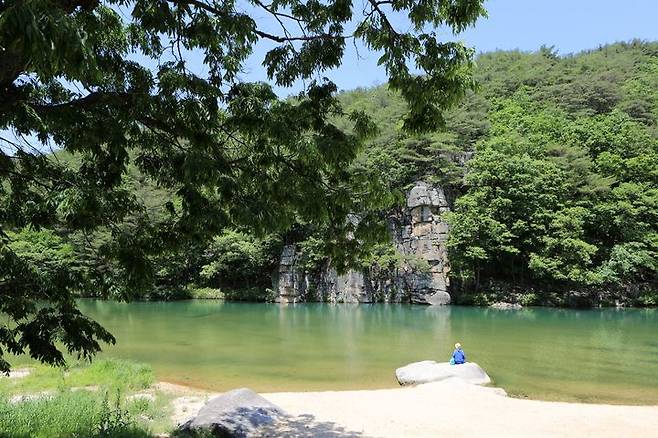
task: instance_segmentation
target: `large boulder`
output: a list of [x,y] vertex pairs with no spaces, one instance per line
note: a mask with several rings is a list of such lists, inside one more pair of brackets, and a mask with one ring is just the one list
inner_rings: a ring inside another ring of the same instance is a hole
[[209,430],[214,436],[223,437],[244,437],[256,435],[259,430],[287,417],[286,413],[281,409],[253,391],[245,387],[227,392],[210,400],[206,405],[202,407],[197,416],[184,423],[181,427],[182,431],[194,431]]
[[445,305],[450,304],[451,300],[450,295],[446,292],[442,291],[438,291],[433,294],[429,295],[429,294],[424,297],[426,304],[433,305]]
[[396,370],[396,377],[400,385],[413,385],[439,381],[451,378],[458,378],[468,383],[482,385],[490,383],[491,381],[488,375],[480,366],[473,362],[457,365],[452,365],[449,363],[440,363],[428,360],[414,363],[407,365]]

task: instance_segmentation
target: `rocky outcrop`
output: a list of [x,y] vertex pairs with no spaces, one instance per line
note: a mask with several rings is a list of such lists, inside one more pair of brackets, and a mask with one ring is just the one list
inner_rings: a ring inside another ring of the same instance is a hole
[[295,244],[284,245],[278,271],[278,278],[274,289],[278,291],[276,302],[288,304],[305,301],[324,301],[338,303],[368,303],[373,302],[372,288],[366,272],[350,270],[345,274],[339,276],[337,272],[329,263],[322,266],[318,272],[310,273],[297,269],[298,255]]
[[413,363],[397,369],[395,373],[399,384],[404,386],[420,384],[445,380],[451,378],[457,378],[471,384],[482,385],[492,382],[487,374],[480,366],[473,362],[469,362],[459,365],[452,365],[449,363],[440,363],[430,360]]
[[196,432],[209,431],[213,436],[232,437],[242,437],[253,436],[266,427],[286,418],[286,413],[281,409],[253,391],[245,387],[227,392],[210,400],[206,405],[201,408],[197,416],[184,423],[180,428],[183,432]]
[[337,275],[334,269],[328,277],[333,281],[330,288],[329,301],[333,302],[354,303],[369,303],[373,301],[372,294],[366,272],[350,270],[345,275]]
[[449,286],[449,265],[445,246],[448,236],[448,226],[443,216],[450,209],[443,189],[419,181],[407,194],[406,204],[400,213],[391,216],[389,222],[393,242],[397,250],[404,255],[405,264],[392,272],[382,273],[373,268],[360,271],[350,271],[340,276],[329,263],[312,273],[304,272],[298,267],[299,254],[294,244],[285,245],[282,251],[275,288],[280,303],[293,303],[303,301],[320,301],[354,303],[368,303],[376,301],[397,302],[409,302],[419,304],[441,305],[450,303]]
[[448,237],[448,225],[443,218],[442,214],[449,211],[448,205],[445,195],[441,189],[433,187],[420,181],[412,188],[407,197],[407,207],[404,213],[402,222],[395,240],[398,250],[406,255],[418,257],[427,263],[428,271],[408,269],[401,274],[405,281],[410,302],[421,304],[447,304],[451,301],[448,292],[449,280],[448,275],[449,267],[445,243]]
[[281,253],[277,278],[275,288],[278,293],[277,298],[277,302],[286,303],[294,303],[299,301],[304,297],[303,279],[301,273],[296,267],[296,259],[297,257],[295,245],[285,245]]
[[503,310],[517,310],[522,309],[523,305],[516,303],[500,302],[496,302],[496,303],[490,305],[489,307],[496,309]]

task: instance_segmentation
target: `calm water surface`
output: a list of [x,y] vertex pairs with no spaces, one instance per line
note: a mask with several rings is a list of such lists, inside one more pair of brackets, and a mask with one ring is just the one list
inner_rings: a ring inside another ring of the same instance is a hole
[[159,303],[123,303],[83,300],[79,303],[83,312],[104,324],[117,337],[117,345],[106,349],[104,355],[148,362],[153,366],[159,379],[214,390],[248,386],[258,391],[351,389],[395,387],[394,368],[412,362],[427,359],[448,361],[454,342],[462,342],[470,361],[478,362],[491,376],[495,384],[518,396],[542,399],[643,404],[658,404],[658,311],[634,309],[622,310],[562,310],[538,308],[510,311],[457,306],[437,307],[394,305],[346,305],[306,304],[290,306],[194,301]]

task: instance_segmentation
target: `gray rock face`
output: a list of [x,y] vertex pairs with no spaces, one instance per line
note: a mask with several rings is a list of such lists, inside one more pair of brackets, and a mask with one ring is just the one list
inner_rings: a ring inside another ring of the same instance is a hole
[[413,385],[439,381],[451,378],[458,378],[468,383],[480,385],[484,385],[492,382],[487,374],[480,366],[473,362],[469,362],[459,365],[450,365],[450,363],[440,363],[428,360],[414,363],[407,365],[396,370],[396,377],[400,385]]
[[295,245],[284,245],[280,258],[276,287],[274,288],[278,291],[277,302],[286,303],[294,303],[300,300],[300,296],[303,294],[302,279],[298,271],[295,266],[297,253]]
[[336,276],[335,287],[331,301],[335,302],[352,303],[367,303],[372,302],[372,294],[368,287],[368,285],[364,273],[351,270],[345,274],[340,276]]
[[451,298],[449,293],[442,291],[438,291],[433,294],[424,296],[424,300],[426,304],[435,305],[445,305],[450,304]]
[[[440,305],[450,304],[449,285],[449,267],[446,245],[449,229],[442,215],[450,210],[443,189],[419,181],[408,193],[406,207],[399,215],[390,217],[389,227],[396,249],[405,256],[406,264],[393,272],[381,272],[374,267],[360,271],[351,271],[339,276],[330,264],[313,273],[301,272],[296,265],[297,255],[295,245],[287,245],[283,248],[278,273],[278,281],[275,285],[278,295],[277,302],[292,303],[300,301],[320,301],[358,303],[368,303],[376,301],[395,302],[409,302],[417,304]],[[357,219],[348,218],[351,222]]]
[[183,431],[210,430],[214,436],[227,437],[245,437],[255,435],[261,429],[287,417],[286,412],[251,390],[246,388],[242,388],[230,391],[212,399],[199,411],[198,415],[181,426]]
[[448,237],[448,225],[442,218],[442,214],[450,210],[443,190],[431,186],[423,182],[418,182],[410,191],[407,197],[407,208],[403,215],[401,231],[396,237],[396,246],[402,254],[424,260],[429,268],[428,272],[415,269],[408,269],[399,274],[406,284],[406,291],[410,302],[420,304],[441,305],[450,303],[450,297],[448,293],[449,281],[448,275],[449,267],[445,243]]
[[295,245],[285,245],[282,251],[276,282],[274,286],[278,293],[276,302],[287,304],[305,301],[326,301],[336,303],[369,303],[373,301],[372,287],[365,272],[351,270],[342,275],[338,275],[335,269],[328,264],[322,267],[319,272],[309,273],[301,271],[296,265],[298,255]]
[[423,206],[429,206],[438,207],[447,206],[447,202],[444,194],[441,189],[434,188],[423,182],[418,182],[410,191],[407,197],[407,207],[412,208]]

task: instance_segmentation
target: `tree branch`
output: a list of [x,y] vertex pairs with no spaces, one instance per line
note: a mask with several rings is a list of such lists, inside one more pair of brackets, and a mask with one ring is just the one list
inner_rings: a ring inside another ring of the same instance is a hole
[[388,19],[386,15],[379,6],[383,4],[387,4],[389,2],[379,2],[375,0],[369,0],[369,3],[373,6],[373,10],[377,12],[381,20],[391,33],[395,36],[399,36],[399,34],[392,25]]
[[[281,36],[262,31],[257,28],[254,21],[253,32],[262,38],[281,43],[296,41],[310,41],[329,38],[334,39],[347,38],[350,36],[342,35],[334,35],[325,33],[307,36]],[[205,11],[218,16],[225,16],[224,12],[210,5],[198,0],[167,0],[168,2],[180,5],[194,6]]]

